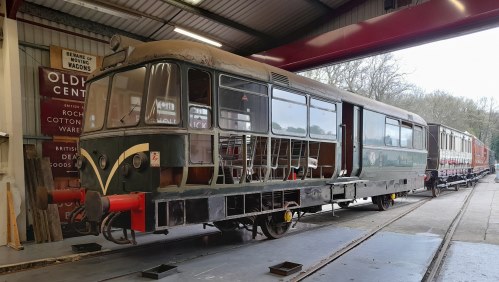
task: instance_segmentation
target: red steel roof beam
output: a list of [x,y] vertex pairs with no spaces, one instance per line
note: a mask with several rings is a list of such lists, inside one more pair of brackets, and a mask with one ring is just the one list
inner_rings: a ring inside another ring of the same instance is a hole
[[354,24],[313,37],[301,40],[254,55],[250,56],[250,58],[291,71],[298,71],[323,65],[400,49],[428,42],[442,39],[493,27],[499,25],[499,0],[431,0],[430,1]]

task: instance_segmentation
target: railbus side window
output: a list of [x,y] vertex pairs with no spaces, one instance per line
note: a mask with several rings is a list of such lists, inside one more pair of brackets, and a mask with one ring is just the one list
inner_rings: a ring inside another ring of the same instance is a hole
[[297,136],[301,136],[305,137],[307,134],[307,102],[305,96],[283,90],[276,88],[274,88],[272,92],[272,133],[279,134]]
[[89,132],[98,130],[102,129],[104,121],[105,114],[105,110],[107,103],[107,97],[110,78],[109,77],[105,77],[91,83],[89,87],[87,102],[85,106],[85,113],[84,132]]
[[[211,103],[211,77],[208,72],[196,69],[188,69],[188,87],[189,109],[189,127],[195,129],[210,129],[212,126]],[[213,164],[213,139],[211,134],[197,134],[191,133],[189,136],[189,158],[191,163],[198,164]],[[199,178],[199,174],[201,170],[208,171],[205,178],[209,178],[209,173],[210,169],[202,168],[190,168],[189,177],[195,178]]]
[[413,146],[413,132],[412,125],[407,123],[402,122],[401,132],[400,139],[400,143],[401,147],[410,148],[414,147]]
[[189,102],[192,103],[203,105],[210,107],[211,105],[211,78],[208,72],[196,69],[189,69],[188,74],[188,88]]
[[180,83],[180,75],[179,68],[176,64],[168,63],[158,63],[151,66],[150,76],[148,88],[148,94],[145,115],[146,123],[151,124],[180,125],[180,94],[181,90]]
[[107,122],[107,127],[112,128],[130,126],[138,124],[140,118],[142,95],[143,97],[146,70],[145,66],[131,70],[117,73],[113,76],[111,88],[109,111]]
[[365,145],[369,145],[382,146],[384,145],[384,134],[385,120],[385,116],[381,114],[367,110],[364,110],[363,119],[363,131],[364,137],[363,141]]
[[423,149],[423,128],[419,126],[415,125],[414,127],[413,142],[413,148],[416,149]]
[[449,135],[447,133],[443,132],[441,134],[441,149],[446,150],[449,148],[448,143],[449,139]]
[[336,139],[336,105],[332,103],[326,102],[311,98],[310,103],[310,137],[317,138]]
[[219,104],[219,125],[222,129],[246,131],[265,133],[268,131],[268,89],[266,85],[247,80],[224,75],[220,75]]
[[399,146],[400,144],[400,122],[397,120],[389,118],[386,118],[385,131],[385,145],[390,146]]
[[209,73],[201,70],[193,69],[189,69],[188,74],[188,81],[189,111],[189,127],[197,129],[206,129],[211,128],[212,115],[211,108],[211,78]]

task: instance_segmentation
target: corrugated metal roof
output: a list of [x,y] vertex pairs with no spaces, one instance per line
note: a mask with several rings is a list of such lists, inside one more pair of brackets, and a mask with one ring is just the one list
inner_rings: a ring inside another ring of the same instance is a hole
[[[150,40],[177,39],[194,40],[173,31],[173,26],[179,26],[222,43],[224,50],[244,55],[261,51],[287,43],[287,41],[311,34],[318,30],[324,31],[325,28],[335,28],[358,18],[371,17],[381,13],[377,11],[373,14],[373,7],[381,7],[384,0],[368,0],[364,1],[342,0],[283,0],[204,0],[196,7],[179,0],[144,0],[140,1],[132,0],[79,0],[81,1],[140,16],[138,20],[121,17],[60,0],[26,0],[23,5],[53,9],[62,16],[69,15],[90,22],[113,28],[138,38]],[[324,26],[324,19],[328,19],[328,15],[333,15],[337,9],[341,9],[345,4],[358,3],[367,10],[357,10],[354,15],[348,13],[346,18],[337,17]],[[83,29],[84,24],[80,24],[72,20],[75,27]],[[104,34],[105,29],[91,31]],[[370,2],[369,6],[362,2]]]

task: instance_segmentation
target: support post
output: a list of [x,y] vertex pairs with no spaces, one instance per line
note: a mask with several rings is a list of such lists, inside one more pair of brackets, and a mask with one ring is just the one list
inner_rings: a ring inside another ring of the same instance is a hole
[[[8,141],[0,141],[6,143],[0,145],[1,155],[2,172],[0,175],[0,199],[5,199],[7,192],[5,186],[7,181],[11,183],[11,189],[17,189],[21,197],[21,207],[20,212],[17,216],[17,224],[19,229],[20,241],[26,241],[26,216],[24,166],[23,153],[23,118],[20,73],[20,66],[18,36],[17,21],[4,17],[2,26],[3,38],[0,49],[0,131],[8,134]],[[0,245],[7,245],[7,229],[5,224],[0,224]],[[4,208],[0,210],[0,222],[6,222],[8,209]],[[2,13],[6,15],[5,6],[5,0],[1,0]],[[1,200],[0,206],[6,207],[6,200]]]

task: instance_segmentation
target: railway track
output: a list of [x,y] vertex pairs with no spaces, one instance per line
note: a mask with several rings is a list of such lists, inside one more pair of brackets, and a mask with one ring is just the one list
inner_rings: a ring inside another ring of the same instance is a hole
[[[317,272],[353,250],[357,248],[361,248],[363,243],[390,225],[399,220],[400,220],[432,199],[433,198],[427,198],[413,204],[413,205],[410,209],[399,215],[386,221],[362,236],[353,240],[344,247],[332,253],[314,265],[301,272],[290,280],[291,282],[301,281]],[[454,233],[465,211],[474,192],[474,187],[471,192],[467,195],[465,200],[457,215],[455,216],[447,230],[442,241],[421,281],[424,282],[430,282],[435,280],[448,248]],[[448,193],[443,193],[442,196],[443,196]]]

